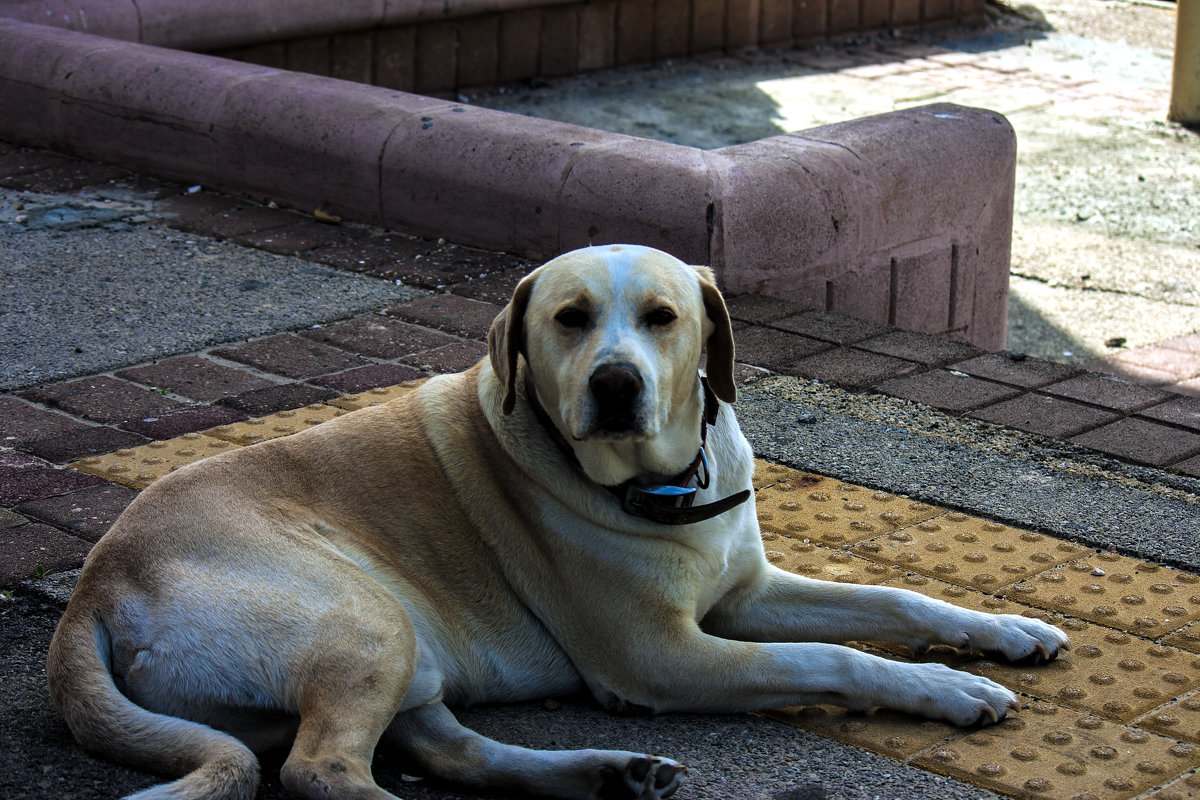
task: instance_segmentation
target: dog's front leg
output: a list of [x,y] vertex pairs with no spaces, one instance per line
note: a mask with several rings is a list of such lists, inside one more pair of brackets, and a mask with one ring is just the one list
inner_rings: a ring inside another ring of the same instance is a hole
[[1064,632],[1037,619],[972,611],[904,589],[812,580],[769,566],[756,581],[726,596],[707,614],[702,623],[706,631],[728,638],[755,641],[890,641],[907,645],[914,653],[922,653],[932,644],[944,644],[963,650],[972,650],[1013,662],[1040,663],[1055,658],[1060,650],[1070,647]]
[[890,660],[841,645],[821,643],[754,643],[709,636],[697,628],[692,632],[676,631],[657,646],[649,643],[628,654],[618,663],[610,661],[605,676],[589,675],[587,679],[597,697],[612,706],[644,706],[654,711],[737,712],[802,705],[835,704],[862,711],[880,706],[964,725],[998,721],[1017,705],[1016,695],[992,681],[935,663],[907,663]]

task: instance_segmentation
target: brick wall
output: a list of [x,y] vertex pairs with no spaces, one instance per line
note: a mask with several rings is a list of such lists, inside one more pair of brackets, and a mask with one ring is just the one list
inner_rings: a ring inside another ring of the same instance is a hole
[[216,51],[216,56],[426,94],[541,77],[553,77],[606,68],[761,47],[780,47],[840,40],[887,30],[910,30],[982,22],[986,0],[597,0],[562,3],[538,6],[525,2],[509,2],[510,10],[434,20],[423,20],[359,31],[296,38]]

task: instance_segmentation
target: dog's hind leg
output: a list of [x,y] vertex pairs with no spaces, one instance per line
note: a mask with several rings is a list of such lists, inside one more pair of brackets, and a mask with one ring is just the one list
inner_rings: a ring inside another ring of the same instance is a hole
[[441,778],[467,785],[501,787],[526,793],[578,800],[656,800],[672,796],[682,783],[685,767],[671,760],[632,752],[595,750],[545,751],[498,743],[460,725],[448,708],[440,703],[432,703],[398,715],[388,731],[389,737],[431,773]]
[[395,800],[395,796],[376,785],[370,766],[376,745],[400,707],[412,682],[418,654],[408,617],[393,616],[393,621],[405,621],[407,630],[389,638],[381,628],[372,628],[366,623],[313,643],[309,656],[294,668],[300,673],[297,684],[300,721],[294,743],[280,774],[284,786],[301,797],[346,800]]
[[379,673],[364,675],[352,680],[335,673],[337,682],[317,690],[307,689],[302,704],[301,720],[292,749],[281,771],[282,782],[290,791],[307,798],[358,800],[395,800],[395,796],[385,791],[375,783],[370,766],[376,744],[399,705],[390,676]]

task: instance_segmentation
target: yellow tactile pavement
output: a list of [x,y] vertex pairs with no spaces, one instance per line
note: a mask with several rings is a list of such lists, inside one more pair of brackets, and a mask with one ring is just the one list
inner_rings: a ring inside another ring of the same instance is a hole
[[148,486],[150,482],[182,466],[218,452],[296,433],[352,411],[392,400],[412,391],[424,381],[418,380],[337,398],[324,402],[218,427],[199,433],[190,433],[173,439],[151,442],[136,448],[120,450],[107,455],[82,459],[68,466],[139,490]]
[[[832,707],[779,710],[771,717],[936,772],[1015,797],[1066,800],[1103,800],[1200,798],[1200,700],[1200,579],[1190,573],[893,497],[762,462],[754,477],[765,546],[773,563],[803,575],[903,587],[980,611],[1034,616],[1064,628],[1072,638],[1073,649],[1044,667],[1012,666],[935,647],[927,656],[995,680],[1023,696],[1023,709],[1002,724],[972,732],[884,711],[860,716]],[[902,648],[880,642],[856,645],[892,658],[908,658]]]
[[180,467],[214,454],[235,448],[235,444],[201,433],[190,433],[168,440],[151,442],[137,448],[121,450],[103,456],[86,458],[69,465],[77,470],[90,473],[135,489],[143,489],[156,479]]
[[[754,477],[764,547],[771,563],[799,574],[830,580],[900,586],[985,612],[1024,614],[1061,626],[1071,636],[1073,649],[1042,667],[1012,666],[935,647],[926,656],[993,679],[1023,696],[1023,709],[1000,724],[974,732],[889,712],[856,715],[834,707],[784,709],[770,713],[775,719],[1013,797],[1064,800],[1181,800],[1200,796],[1200,576],[1084,546],[760,461]],[[390,400],[411,391],[420,382],[411,382],[77,462],[69,466],[140,490],[171,470],[216,453],[296,432],[354,410]],[[889,658],[907,659],[904,649],[883,642],[854,644]]]
[[348,413],[346,409],[322,403],[307,406],[293,410],[282,411],[263,417],[217,427],[205,432],[204,434],[239,445],[247,445],[296,433]]

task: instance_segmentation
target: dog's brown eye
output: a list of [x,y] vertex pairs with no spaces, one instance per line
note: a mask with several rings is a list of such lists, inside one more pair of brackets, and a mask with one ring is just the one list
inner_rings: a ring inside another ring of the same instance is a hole
[[553,319],[565,328],[576,329],[582,328],[587,325],[589,318],[586,312],[580,309],[574,308],[567,308],[557,313]]
[[676,320],[677,316],[672,309],[666,307],[662,307],[650,312],[646,317],[647,324],[651,326],[663,326],[668,325]]

